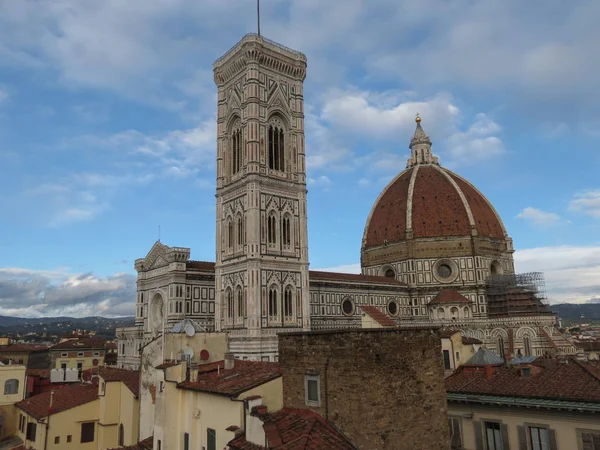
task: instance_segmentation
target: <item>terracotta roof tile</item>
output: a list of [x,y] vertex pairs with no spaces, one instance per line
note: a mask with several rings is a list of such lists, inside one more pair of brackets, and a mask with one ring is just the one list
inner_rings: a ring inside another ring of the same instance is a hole
[[233,369],[224,370],[224,361],[220,361],[200,366],[197,380],[182,382],[177,386],[181,388],[235,397],[246,391],[282,376],[282,374],[279,364],[270,362],[254,361],[235,360],[235,365]]
[[155,367],[155,368],[160,370],[175,366],[181,364],[181,361],[164,361],[163,363]]
[[589,363],[579,362],[573,359],[564,364],[554,360],[542,360],[533,364],[530,376],[522,376],[518,368],[502,366],[493,367],[491,379],[486,376],[486,367],[476,370],[468,368],[463,366],[445,380],[446,392],[503,396],[591,402],[600,402],[600,371],[596,372],[597,367]]
[[360,306],[360,309],[368,315],[382,326],[387,327],[394,327],[398,324],[375,306],[364,306]]
[[[43,393],[30,397],[15,404],[15,406],[24,411],[38,420],[49,415],[58,413],[90,402],[97,399],[97,387],[87,384],[67,386],[53,391]],[[52,403],[52,409],[50,412],[50,401],[52,393],[54,391],[54,397]]]
[[460,332],[460,330],[447,328],[443,328],[438,331],[441,337],[444,338],[449,338],[456,334]]
[[28,344],[24,344],[16,343],[18,344],[13,344],[6,346],[0,347],[0,353],[11,352],[29,352],[44,351],[49,349],[51,347],[44,345]]
[[[276,413],[259,416],[264,423],[263,427],[269,443],[269,448],[280,450],[348,450],[357,448],[348,439],[321,416],[317,413],[310,410],[285,408]],[[240,435],[228,443],[232,450],[259,450],[265,448],[246,441],[245,435]]]
[[130,370],[107,367],[100,367],[96,369],[91,369],[92,373],[96,373],[100,376],[107,382],[113,382],[118,381],[123,382],[136,397],[139,395],[140,372],[136,370]]
[[50,369],[26,369],[26,375],[29,377],[36,377],[45,379],[49,379],[50,377]]
[[210,271],[214,272],[215,268],[215,263],[213,262],[188,260],[186,264],[186,268],[190,269],[194,269],[206,271]]
[[55,345],[50,349],[55,350],[82,349],[105,349],[105,340],[100,338],[79,338],[65,341],[61,343]]
[[465,345],[479,344],[483,344],[483,342],[481,340],[471,337],[462,336],[462,343]]
[[153,436],[151,436],[141,441],[137,444],[134,445],[109,449],[107,450],[153,450],[153,443],[154,439]]
[[318,280],[347,281],[353,282],[373,283],[377,283],[393,285],[400,285],[405,286],[405,283],[395,280],[395,279],[382,276],[377,276],[357,274],[342,273],[319,271],[309,271],[309,281]]
[[429,304],[455,303],[470,303],[470,301],[456,290],[454,289],[448,288],[441,291],[431,300]]

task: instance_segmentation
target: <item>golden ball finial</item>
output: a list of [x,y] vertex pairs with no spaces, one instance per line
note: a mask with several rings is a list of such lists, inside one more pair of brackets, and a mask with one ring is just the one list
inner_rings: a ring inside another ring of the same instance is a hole
[[416,115],[415,121],[418,125],[421,121],[421,118],[418,112]]

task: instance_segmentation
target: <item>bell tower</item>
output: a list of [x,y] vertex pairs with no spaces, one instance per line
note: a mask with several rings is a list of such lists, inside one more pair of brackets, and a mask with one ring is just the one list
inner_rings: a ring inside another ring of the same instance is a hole
[[216,241],[216,296],[215,329],[229,333],[231,351],[239,358],[254,360],[275,360],[277,353],[277,332],[310,330],[309,305],[308,255],[303,98],[303,84],[306,74],[306,57],[302,53],[292,50],[256,34],[248,34],[214,64],[214,79],[218,89],[217,140]]

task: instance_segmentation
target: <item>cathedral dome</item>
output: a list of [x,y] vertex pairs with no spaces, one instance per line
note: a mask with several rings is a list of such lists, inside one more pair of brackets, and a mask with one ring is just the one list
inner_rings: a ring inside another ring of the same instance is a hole
[[472,236],[502,240],[507,238],[506,231],[499,216],[489,201],[471,184],[453,172],[440,166],[431,152],[431,142],[424,132],[418,119],[417,127],[410,146],[412,153],[407,165],[407,169],[395,177],[381,193],[373,206],[366,225],[363,240],[363,250],[393,243],[412,238],[426,238]]

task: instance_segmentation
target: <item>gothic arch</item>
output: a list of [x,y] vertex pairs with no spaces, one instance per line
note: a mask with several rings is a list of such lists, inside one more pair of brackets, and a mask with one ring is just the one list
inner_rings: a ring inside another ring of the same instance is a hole
[[157,292],[152,298],[150,305],[151,320],[151,324],[153,329],[158,329],[161,327],[164,316],[165,303],[162,294]]
[[396,279],[397,272],[393,266],[389,264],[382,265],[379,271],[379,276],[382,276],[387,277],[392,279]]
[[507,333],[506,329],[500,328],[496,328],[491,331],[490,335],[495,338],[501,337],[505,339],[508,339],[508,331]]
[[235,291],[235,308],[237,317],[246,317],[246,308],[244,292],[243,287],[238,285]]
[[516,336],[519,340],[526,336],[532,338],[537,336],[537,334],[533,328],[526,326],[522,326],[524,327],[520,327],[517,331]]

